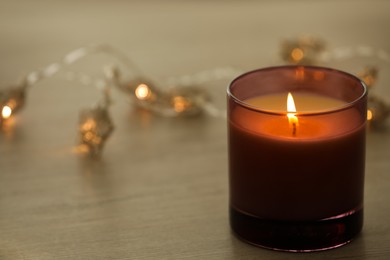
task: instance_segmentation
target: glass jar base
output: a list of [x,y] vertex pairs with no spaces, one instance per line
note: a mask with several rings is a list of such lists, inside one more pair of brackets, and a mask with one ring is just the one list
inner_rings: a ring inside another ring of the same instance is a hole
[[237,236],[244,241],[253,245],[269,249],[281,251],[300,252],[322,251],[339,247],[348,243],[361,231],[363,223],[363,211],[362,209],[330,218],[314,221],[282,221],[266,220],[245,214],[230,206],[230,224],[232,229]]

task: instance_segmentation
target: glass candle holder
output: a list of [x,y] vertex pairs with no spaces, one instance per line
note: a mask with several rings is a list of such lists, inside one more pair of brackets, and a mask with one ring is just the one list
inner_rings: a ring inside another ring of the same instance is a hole
[[349,242],[361,231],[363,223],[363,203],[365,160],[365,136],[367,105],[367,91],[364,83],[355,76],[329,68],[302,66],[282,66],[255,70],[242,75],[235,79],[228,88],[228,120],[230,207],[230,222],[232,230],[237,236],[245,241],[258,246],[276,250],[300,252],[324,250],[341,246]]

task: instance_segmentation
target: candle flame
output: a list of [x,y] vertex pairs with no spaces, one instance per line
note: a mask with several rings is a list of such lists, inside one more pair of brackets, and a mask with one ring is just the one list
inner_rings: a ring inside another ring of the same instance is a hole
[[287,98],[287,111],[290,112],[296,112],[296,109],[294,100],[292,95],[289,91]]
[[295,103],[292,95],[289,91],[287,98],[287,115],[289,123],[292,128],[292,133],[295,137],[297,128],[298,123],[298,119],[295,114],[296,114],[297,111],[296,110]]

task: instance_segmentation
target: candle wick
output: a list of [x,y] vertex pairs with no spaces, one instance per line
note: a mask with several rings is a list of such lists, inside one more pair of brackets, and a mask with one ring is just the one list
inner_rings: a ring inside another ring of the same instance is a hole
[[292,129],[293,127],[292,132],[292,134],[295,138],[297,131],[296,123],[294,121],[292,124]]
[[295,137],[297,133],[297,129],[298,121],[297,116],[296,118],[295,114],[289,113],[287,115],[290,127],[291,129],[292,127],[292,135]]

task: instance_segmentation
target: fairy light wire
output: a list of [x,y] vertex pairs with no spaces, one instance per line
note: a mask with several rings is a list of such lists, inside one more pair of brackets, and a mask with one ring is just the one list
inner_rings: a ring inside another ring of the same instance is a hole
[[143,75],[143,73],[139,67],[135,65],[135,63],[130,60],[127,55],[126,55],[117,49],[109,45],[105,44],[99,45],[94,45],[86,47],[82,47],[74,50],[65,55],[61,61],[52,63],[40,70],[34,71],[28,74],[25,78],[24,83],[27,86],[31,86],[44,79],[51,77],[65,67],[71,65],[88,56],[92,54],[105,53],[111,57],[115,58],[119,61],[129,69],[138,75]]
[[[200,87],[213,81],[224,80],[232,80],[243,72],[231,67],[223,67],[175,77],[169,77],[159,85],[154,85],[138,66],[124,53],[108,44],[102,44],[83,47],[74,50],[65,55],[59,62],[54,62],[41,69],[29,72],[18,85],[5,91],[0,91],[0,102],[1,108],[0,125],[24,105],[25,93],[26,89],[36,84],[41,80],[52,77],[60,71],[65,72],[65,80],[78,81],[84,85],[93,85],[102,92],[103,97],[95,104],[94,108],[86,111],[82,114],[80,123],[81,135],[80,139],[90,153],[98,154],[105,140],[113,130],[113,125],[107,111],[112,102],[110,94],[112,87],[117,87],[127,93],[134,104],[157,114],[170,117],[179,116],[193,116],[202,112],[212,117],[226,119],[226,110],[218,107],[214,101],[210,98],[209,91]],[[282,47],[282,58],[289,63],[305,65],[305,63],[312,64],[318,62],[327,63],[325,62],[346,60],[356,57],[371,57],[390,63],[390,54],[382,49],[377,50],[369,46],[358,46],[354,48],[341,48],[330,50],[325,50],[323,41],[308,38],[285,42]],[[123,81],[121,77],[119,67],[113,65],[104,67],[104,78],[95,78],[81,72],[65,70],[65,68],[83,59],[99,53],[105,54],[117,60],[127,71],[136,76],[128,81]],[[368,112],[370,119],[379,125],[390,115],[390,105],[381,98],[371,95],[370,101],[372,106]],[[376,80],[376,70],[367,70],[363,76],[373,84]],[[84,131],[87,136],[82,136]],[[93,124],[91,120],[95,120]]]

